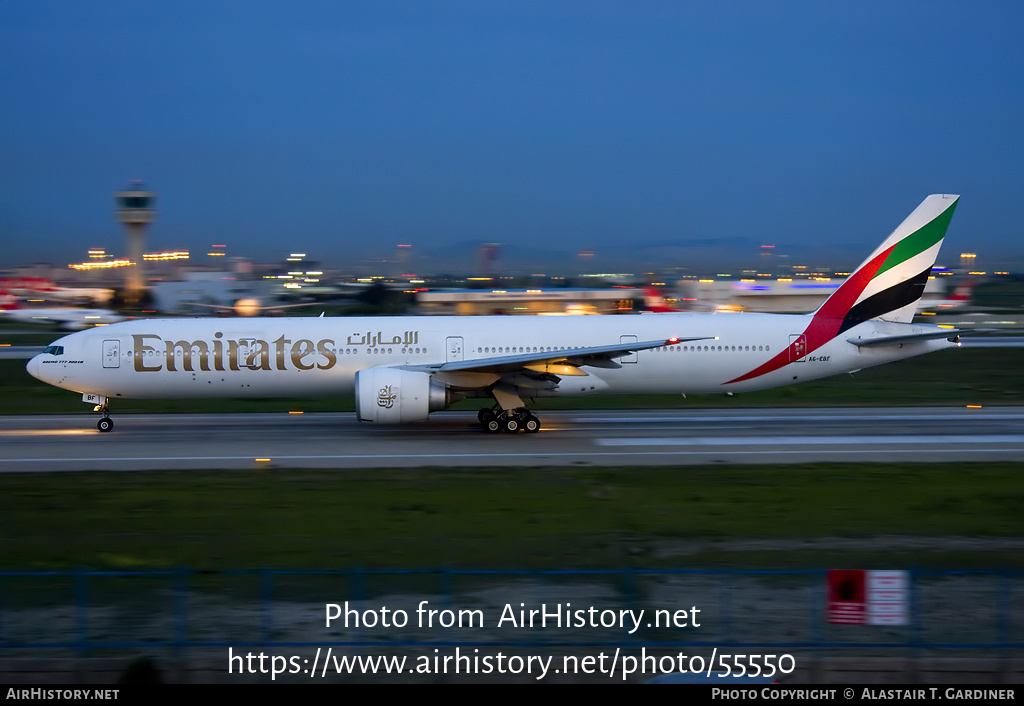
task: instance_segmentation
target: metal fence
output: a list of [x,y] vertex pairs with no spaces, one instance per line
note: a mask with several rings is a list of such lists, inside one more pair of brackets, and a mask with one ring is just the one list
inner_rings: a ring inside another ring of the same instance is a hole
[[[909,657],[938,653],[1010,656],[1023,647],[1024,609],[1016,599],[1024,586],[1024,572],[1016,570],[910,570],[908,621],[905,625],[838,625],[827,622],[826,570],[637,569],[603,570],[352,570],[297,571],[290,570],[0,571],[0,653],[9,656],[72,653],[80,656],[153,649],[178,654],[198,648],[305,647],[638,647],[669,648],[712,647],[766,650],[830,650],[860,654],[902,651]],[[533,611],[546,611],[549,617],[542,627],[540,615]],[[338,616],[327,624],[329,610]]]

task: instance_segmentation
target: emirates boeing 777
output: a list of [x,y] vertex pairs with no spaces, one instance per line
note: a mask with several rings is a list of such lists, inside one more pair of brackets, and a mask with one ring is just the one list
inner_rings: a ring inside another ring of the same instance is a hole
[[355,395],[358,420],[379,425],[418,422],[466,397],[491,400],[479,413],[480,425],[489,432],[539,431],[541,423],[522,400],[596,393],[725,393],[766,389],[853,371],[958,345],[958,330],[911,323],[959,197],[955,195],[928,196],[814,313],[803,315],[743,313],[654,313],[639,315],[560,317],[205,318],[136,320],[74,333],[56,341],[28,363],[28,372],[42,381],[78,393],[100,413],[99,431],[111,431],[110,405],[120,399]]

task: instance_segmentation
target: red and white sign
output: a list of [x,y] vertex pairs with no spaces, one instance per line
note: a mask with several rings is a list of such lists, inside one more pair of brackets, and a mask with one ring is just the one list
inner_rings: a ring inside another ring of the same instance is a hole
[[908,599],[909,583],[908,572],[899,570],[888,571],[862,570],[829,570],[827,578],[828,599],[827,604],[827,619],[829,623],[839,624],[906,625],[909,619]]
[[872,625],[906,625],[909,619],[909,579],[907,571],[867,571],[867,624]]

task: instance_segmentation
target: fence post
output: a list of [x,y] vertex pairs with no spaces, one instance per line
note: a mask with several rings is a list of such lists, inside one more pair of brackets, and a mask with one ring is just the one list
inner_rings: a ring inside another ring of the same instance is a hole
[[[353,567],[349,570],[350,592],[353,604],[357,604],[360,600],[362,592],[362,583],[363,569],[360,567]],[[362,643],[362,629],[360,621],[352,630],[352,635],[354,639],[349,640],[354,643]]]
[[908,571],[908,579],[910,583],[911,638],[908,642],[907,663],[910,674],[910,683],[918,683],[918,667],[917,660],[920,655],[920,646],[922,641],[923,621],[922,601],[920,593],[921,589],[919,578],[922,572],[912,566]]
[[174,631],[173,644],[175,657],[181,658],[184,647],[187,641],[187,569],[179,567],[173,575],[174,587]]
[[261,603],[261,625],[263,636],[263,645],[269,645],[272,641],[273,619],[273,575],[271,571],[266,568],[261,568],[259,572],[260,593]]
[[88,648],[88,570],[84,567],[78,567],[74,574],[76,617],[76,646],[81,656],[87,656]]
[[999,587],[997,622],[997,640],[999,644],[1000,666],[999,672],[1000,682],[1005,684],[1010,682],[1011,665],[1009,644],[1012,639],[1012,608],[1011,593],[1012,587],[1010,570],[1004,569],[998,573]]
[[719,582],[720,602],[722,609],[722,641],[726,643],[732,644],[736,642],[733,635],[732,628],[732,600],[731,582],[737,575],[736,570],[718,569]]
[[[457,609],[454,605],[452,594],[452,576],[449,567],[443,567],[439,569],[439,592],[442,597],[443,605],[447,608],[457,613]],[[443,627],[439,620],[436,637],[438,642],[445,641],[451,641],[452,634],[450,630]]]

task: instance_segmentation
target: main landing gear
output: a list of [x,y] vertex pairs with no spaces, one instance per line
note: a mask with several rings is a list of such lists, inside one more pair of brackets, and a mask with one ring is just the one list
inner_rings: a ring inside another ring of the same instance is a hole
[[494,407],[481,409],[478,413],[478,419],[483,429],[489,433],[496,433],[500,431],[515,433],[521,430],[534,434],[540,430],[540,420],[524,407],[511,410],[502,410],[497,404]]
[[97,427],[100,432],[110,432],[114,426],[113,420],[109,418],[109,410],[106,404],[101,404],[94,407],[94,411],[102,414],[101,418],[97,423]]

